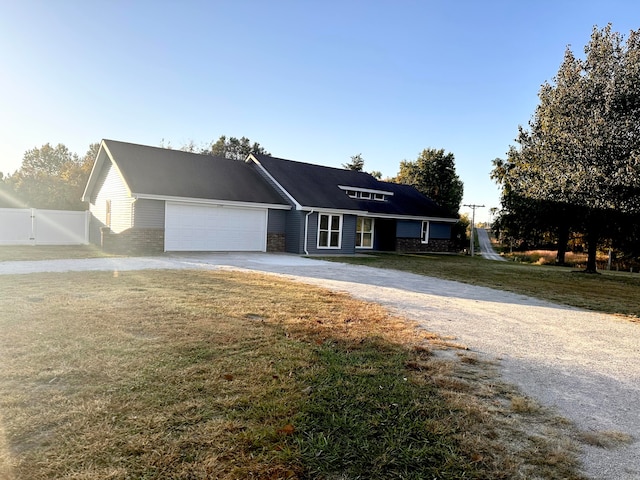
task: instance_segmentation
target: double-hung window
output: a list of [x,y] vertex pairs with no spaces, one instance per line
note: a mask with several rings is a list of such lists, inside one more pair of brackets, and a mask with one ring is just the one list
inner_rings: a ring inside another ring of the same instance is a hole
[[422,222],[421,235],[421,243],[425,244],[428,243],[429,237],[429,221],[424,221]]
[[318,248],[334,248],[339,249],[341,242],[342,215],[326,214],[319,214],[318,235]]
[[357,217],[356,238],[356,248],[373,248],[373,239],[374,219],[367,217]]

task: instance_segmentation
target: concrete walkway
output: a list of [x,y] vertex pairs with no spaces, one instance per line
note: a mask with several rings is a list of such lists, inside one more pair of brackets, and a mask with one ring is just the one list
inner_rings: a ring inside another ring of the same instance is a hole
[[640,368],[640,325],[621,318],[557,305],[520,295],[402,272],[328,262],[288,255],[256,254],[187,254],[144,258],[118,258],[32,262],[0,262],[0,274],[26,274],[44,271],[53,272],[99,270],[180,269],[225,269],[271,273],[298,281],[348,293],[363,300],[380,303],[396,313],[417,321],[427,330],[447,336],[452,336],[475,352],[499,363],[504,380],[517,386],[526,394],[571,420],[581,429],[590,432],[620,432],[634,437],[634,443],[610,449],[585,446],[582,458],[585,473],[593,479],[618,480],[640,479]]

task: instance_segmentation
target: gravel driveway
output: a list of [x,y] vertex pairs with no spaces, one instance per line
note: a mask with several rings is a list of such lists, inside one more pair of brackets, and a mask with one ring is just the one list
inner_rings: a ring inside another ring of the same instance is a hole
[[0,274],[30,273],[43,271],[94,270],[128,270],[164,268],[244,269],[279,274],[292,279],[349,293],[361,299],[380,303],[395,312],[418,321],[429,331],[452,336],[478,354],[498,360],[505,381],[515,384],[526,394],[551,407],[588,432],[620,432],[634,437],[633,443],[610,449],[586,446],[583,457],[585,474],[595,479],[640,479],[640,336],[640,325],[614,316],[589,312],[544,302],[520,295],[400,272],[316,260],[288,255],[258,254],[186,254],[144,258],[118,258],[32,262],[0,262]]
[[479,228],[474,231],[476,231],[481,255],[485,258],[490,260],[501,261],[505,261],[505,258],[496,253],[491,243],[488,231],[483,228]]

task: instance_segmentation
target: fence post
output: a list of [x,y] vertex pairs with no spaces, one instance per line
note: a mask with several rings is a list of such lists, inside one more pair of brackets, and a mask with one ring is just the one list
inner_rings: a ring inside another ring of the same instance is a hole
[[37,243],[37,234],[36,215],[36,211],[35,207],[30,209],[31,223],[31,234],[29,239],[31,243],[34,247]]
[[91,215],[89,210],[85,210],[85,244],[89,244],[90,242],[90,229]]

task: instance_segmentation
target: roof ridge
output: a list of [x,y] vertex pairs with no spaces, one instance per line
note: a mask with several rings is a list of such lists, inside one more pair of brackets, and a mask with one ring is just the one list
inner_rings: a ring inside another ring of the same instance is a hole
[[295,160],[287,159],[270,155],[260,154],[253,154],[256,158],[265,157],[280,161],[293,163],[297,164],[304,165],[316,168],[321,168],[335,170],[343,172],[352,172],[355,174],[363,174],[375,178],[368,172],[347,169],[345,168],[331,166]]

